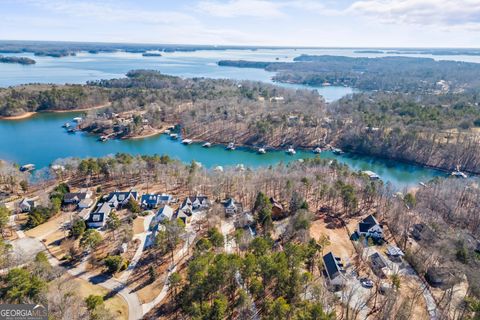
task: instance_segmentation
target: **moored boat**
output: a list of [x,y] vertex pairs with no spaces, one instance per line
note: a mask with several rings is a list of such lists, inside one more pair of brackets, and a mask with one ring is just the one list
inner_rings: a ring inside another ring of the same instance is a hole
[[189,139],[184,139],[183,141],[182,139],[182,144],[184,144],[188,145],[192,144],[193,140]]
[[20,167],[20,171],[25,172],[27,172],[35,170],[35,165],[33,164],[26,164]]
[[231,142],[227,145],[226,150],[230,150],[231,151],[235,150],[235,144],[232,142]]
[[458,178],[467,178],[468,176],[464,173],[460,171],[458,169],[454,171],[451,174],[451,176]]
[[259,148],[258,151],[259,154],[266,154],[266,152],[265,148]]
[[213,145],[209,142],[206,142],[201,146],[205,148],[209,148]]
[[332,151],[334,154],[339,155],[340,155],[344,154],[344,151],[338,148],[333,148]]
[[295,155],[296,153],[295,148],[294,150],[293,146],[292,146],[288,148],[286,152],[287,152],[287,154],[291,155]]
[[320,154],[322,151],[323,150],[319,147],[316,148],[312,151],[317,154]]
[[174,133],[171,133],[170,136],[171,139],[178,139],[178,134]]

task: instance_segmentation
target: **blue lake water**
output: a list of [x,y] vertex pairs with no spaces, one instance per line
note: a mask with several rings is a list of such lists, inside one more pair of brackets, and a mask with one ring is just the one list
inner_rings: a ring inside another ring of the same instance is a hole
[[[353,49],[319,49],[311,50],[301,49],[263,50],[247,50],[205,51],[165,53],[162,57],[144,57],[140,54],[119,52],[94,54],[80,53],[76,56],[60,58],[44,57],[35,57],[31,54],[11,54],[18,56],[30,56],[36,60],[37,64],[29,66],[14,64],[0,64],[0,87],[4,87],[26,83],[84,83],[90,80],[107,79],[124,76],[131,69],[154,69],[166,74],[187,77],[229,78],[240,80],[252,80],[272,83],[271,78],[273,74],[260,69],[251,69],[224,67],[217,66],[216,61],[223,59],[237,59],[267,61],[291,61],[300,54],[327,54],[351,56],[383,56],[379,54],[356,54]],[[259,155],[250,150],[227,151],[221,146],[205,149],[197,144],[186,146],[163,135],[139,140],[115,140],[102,143],[95,137],[80,133],[69,134],[60,126],[73,118],[74,114],[39,114],[29,119],[13,121],[0,121],[0,158],[16,162],[20,164],[33,163],[39,168],[47,166],[57,158],[78,157],[98,157],[121,152],[136,154],[167,154],[173,158],[186,162],[197,161],[208,167],[219,165],[225,166],[240,164],[251,167],[264,166],[315,156],[311,151],[298,151],[295,156],[289,156],[284,151],[270,152],[264,155]],[[335,159],[350,166],[353,170],[371,170],[380,175],[383,180],[401,188],[414,185],[421,181],[425,181],[445,173],[434,170],[402,163],[369,157],[349,155],[336,156],[327,151],[320,157]],[[283,84],[288,87],[315,89],[329,101],[335,100],[354,91],[350,88],[338,87],[325,87],[315,88],[297,85]],[[479,57],[452,56],[453,60],[471,61],[476,59],[480,61]],[[434,58],[449,59],[443,56]]]

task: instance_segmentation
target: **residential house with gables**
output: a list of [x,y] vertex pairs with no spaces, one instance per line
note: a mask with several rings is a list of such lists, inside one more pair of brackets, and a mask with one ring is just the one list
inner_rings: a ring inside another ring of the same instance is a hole
[[381,224],[379,224],[375,217],[373,215],[369,215],[358,224],[358,228],[357,233],[358,231],[359,236],[369,237],[375,239],[383,239],[383,228]]

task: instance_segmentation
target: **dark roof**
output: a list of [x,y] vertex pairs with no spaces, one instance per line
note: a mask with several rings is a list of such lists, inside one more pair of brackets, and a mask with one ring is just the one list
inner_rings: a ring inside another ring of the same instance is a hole
[[328,252],[323,258],[324,265],[328,276],[331,280],[335,278],[339,275],[342,270],[343,269],[339,267],[337,258],[334,256],[332,252]]
[[[97,223],[103,221],[105,218],[105,213],[103,212],[92,212],[94,213],[90,213],[89,218],[88,216],[87,224],[90,223]],[[96,218],[97,218],[98,216],[98,219],[93,219]]]
[[368,231],[372,226],[371,224],[361,223],[363,222],[359,223],[359,231],[362,232],[368,232]]
[[80,193],[66,193],[64,196],[64,201],[70,201],[75,199],[76,198],[80,201],[86,199],[87,197],[87,193],[83,192],[78,192]]
[[373,215],[370,215],[368,216],[360,222],[363,223],[373,225],[379,224],[378,223],[378,222]]
[[370,256],[370,260],[371,260],[373,266],[380,269],[387,267],[387,265],[384,258],[377,252],[376,252]]
[[141,199],[141,203],[144,204],[149,204],[156,205],[159,198],[159,196],[154,194],[144,194],[146,195],[142,195]]

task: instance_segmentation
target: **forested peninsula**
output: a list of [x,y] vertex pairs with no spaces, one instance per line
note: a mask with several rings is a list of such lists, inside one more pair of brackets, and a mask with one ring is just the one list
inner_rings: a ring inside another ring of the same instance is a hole
[[400,57],[396,56],[377,58],[355,58],[339,56],[327,56],[302,55],[295,58],[293,62],[263,62],[223,60],[218,62],[219,66],[258,68],[277,73],[272,79],[279,82],[302,84],[314,86],[330,85],[347,86],[363,90],[377,90],[416,93],[428,93],[457,92],[480,87],[480,64],[454,61],[437,61],[427,58]]
[[86,109],[101,106],[106,106],[102,111],[96,110],[88,112],[79,126],[80,130],[103,136],[109,135],[116,138],[132,138],[146,136],[162,132],[170,126],[178,126],[184,139],[222,144],[234,143],[255,148],[263,147],[284,149],[290,147],[312,149],[318,147],[336,146],[348,151],[404,161],[453,171],[457,166],[466,172],[480,173],[480,142],[478,136],[480,125],[480,96],[473,90],[433,94],[421,93],[364,92],[349,96],[328,105],[317,92],[312,90],[293,90],[258,82],[200,78],[186,79],[164,75],[156,71],[135,70],[128,73],[126,78],[90,82],[85,85],[28,85],[0,90],[0,115],[9,116],[30,112]]
[[32,59],[25,57],[8,57],[0,55],[0,63],[13,63],[25,65],[31,65],[36,63],[36,61]]

